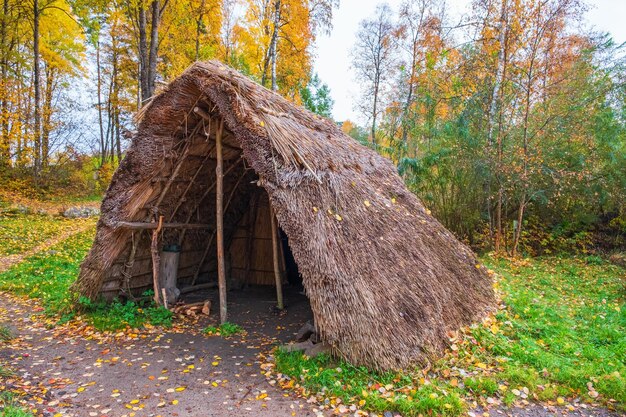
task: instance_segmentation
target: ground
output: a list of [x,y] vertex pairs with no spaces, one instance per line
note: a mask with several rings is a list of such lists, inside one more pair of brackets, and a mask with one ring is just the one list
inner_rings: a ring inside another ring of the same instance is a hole
[[[2,313],[18,336],[7,349],[3,349],[0,358],[21,378],[15,382],[8,382],[6,389],[29,393],[25,401],[42,411],[44,415],[83,416],[142,416],[146,415],[179,416],[221,416],[230,415],[255,416],[262,412],[272,416],[314,415],[313,408],[304,400],[285,393],[267,382],[261,367],[267,360],[261,352],[268,352],[281,340],[289,339],[301,323],[301,313],[307,309],[295,308],[278,319],[268,308],[245,308],[243,299],[232,302],[232,310],[238,313],[230,319],[242,324],[247,332],[227,338],[204,335],[201,331],[207,324],[215,322],[209,319],[174,327],[171,331],[151,327],[135,334],[129,331],[105,334],[86,331],[72,325],[49,327],[44,317],[33,312],[41,309],[36,303],[3,294]],[[278,321],[283,324],[278,328],[266,326]],[[266,305],[271,305],[271,293],[266,296]]]
[[[274,294],[271,288],[229,292],[231,319],[246,331],[227,338],[202,332],[209,325],[216,326],[215,307],[211,317],[194,319],[164,316],[162,311],[150,306],[99,307],[77,314],[68,303],[67,290],[92,239],[95,220],[66,221],[56,217],[14,213],[0,218],[0,234],[5,242],[20,242],[2,246],[0,257],[6,270],[0,273],[0,323],[10,329],[13,339],[0,330],[0,417],[30,416],[27,412],[51,416],[200,416],[356,414],[397,415],[508,415],[529,417],[554,415],[617,416],[624,411],[626,326],[623,303],[623,269],[609,265],[599,257],[500,260],[487,257],[482,260],[496,272],[499,296],[503,299],[498,312],[483,322],[454,336],[448,354],[429,368],[394,374],[379,374],[325,357],[315,359],[277,352],[274,347],[292,339],[299,326],[311,316],[306,298],[292,291],[286,295],[290,303],[286,313],[278,314],[273,310]],[[215,299],[214,292],[195,296]],[[25,233],[36,228],[40,233]]]

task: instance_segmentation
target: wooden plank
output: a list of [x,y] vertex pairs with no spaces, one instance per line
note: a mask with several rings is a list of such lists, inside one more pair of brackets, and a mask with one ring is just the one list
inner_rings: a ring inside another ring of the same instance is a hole
[[212,226],[207,224],[183,223],[166,223],[158,224],[154,222],[134,222],[120,221],[115,224],[115,228],[120,227],[137,230],[150,229],[156,229],[157,227],[164,228],[196,229],[212,229]]
[[220,320],[223,325],[227,320],[226,278],[225,275],[224,245],[223,214],[223,164],[222,145],[223,119],[220,119],[219,126],[216,136],[216,148],[217,156],[216,175],[217,179],[216,186],[216,216],[217,248],[218,282],[220,305]]

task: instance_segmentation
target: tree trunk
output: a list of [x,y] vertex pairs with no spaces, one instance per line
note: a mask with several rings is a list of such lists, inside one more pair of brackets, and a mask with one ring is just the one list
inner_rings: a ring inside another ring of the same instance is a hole
[[140,91],[142,104],[149,96],[150,98],[148,80],[149,75],[148,72],[148,59],[147,26],[147,20],[145,7],[141,1],[140,3],[138,23],[139,35],[139,65],[140,69],[139,71]]
[[280,23],[281,15],[281,0],[276,0],[275,4],[274,17],[273,31],[270,49],[271,69],[271,87],[272,91],[278,91],[277,80],[277,54],[278,32]]
[[41,114],[40,103],[41,99],[40,74],[40,62],[39,31],[40,13],[38,0],[33,0],[33,51],[34,65],[33,69],[34,103],[34,170],[33,172],[36,184],[38,184],[39,177],[41,169]]
[[52,126],[51,127],[52,119],[52,104],[54,89],[55,78],[56,74],[54,68],[47,66],[45,71],[46,77],[46,81],[43,108],[42,130],[41,145],[41,157],[42,169],[44,169],[48,166],[49,152],[50,147],[49,143]]
[[158,48],[158,33],[160,21],[160,2],[156,0],[152,2],[152,12],[151,31],[150,42],[149,57],[148,80],[148,86],[147,95],[143,99],[145,100],[153,96],[155,91],[156,71]]
[[373,101],[372,120],[371,132],[372,140],[372,144],[376,147],[376,124],[377,114],[378,98],[380,79],[378,72],[375,76],[374,93]]
[[0,67],[0,111],[1,123],[0,156],[0,167],[10,166],[10,148],[11,146],[9,134],[9,120],[8,99],[9,95],[8,90],[8,56],[7,31],[9,8],[9,0],[3,0],[2,17],[0,24],[0,48],[1,54]]
[[[494,141],[495,119],[499,108],[502,113],[501,106],[498,105],[502,83],[504,79],[506,60],[505,61],[506,47],[507,17],[507,4],[508,0],[503,0],[501,10],[499,34],[498,37],[499,42],[498,61],[488,116],[487,129],[487,139],[489,148],[493,147]],[[494,241],[494,248],[496,252],[500,252],[502,248],[502,211],[503,189],[500,178],[498,186],[497,200]],[[502,154],[502,150],[501,123],[497,133],[497,149],[496,176],[498,178],[501,170]]]
[[105,151],[105,147],[104,140],[105,142],[102,110],[102,97],[101,93],[102,89],[101,64],[100,59],[100,43],[99,38],[96,43],[96,54],[97,76],[97,103],[99,124],[100,142],[101,157],[100,166],[104,165],[106,158]]
[[[525,208],[526,205],[523,201],[518,210],[517,225],[515,232],[514,240],[511,252],[512,256],[516,256],[518,248],[522,230],[522,224],[524,216]],[[523,200],[525,200],[525,196],[524,194]]]
[[195,61],[199,61],[200,43],[200,37],[203,25],[204,12],[206,0],[202,0],[200,5],[200,9],[197,14],[198,16],[196,22],[196,29],[195,50]]

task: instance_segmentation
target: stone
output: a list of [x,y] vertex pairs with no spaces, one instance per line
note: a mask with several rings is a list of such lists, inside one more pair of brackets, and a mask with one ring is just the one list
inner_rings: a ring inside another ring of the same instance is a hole
[[301,342],[305,341],[310,338],[311,335],[315,333],[315,328],[310,322],[306,322],[300,329],[297,333],[295,339],[297,342]]

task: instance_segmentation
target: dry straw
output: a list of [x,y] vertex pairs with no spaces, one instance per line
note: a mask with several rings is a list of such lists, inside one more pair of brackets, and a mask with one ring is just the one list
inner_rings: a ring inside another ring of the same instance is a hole
[[[220,63],[214,61],[195,64],[151,101],[138,117],[139,129],[107,192],[93,248],[83,264],[75,287],[83,294],[92,298],[129,275],[122,267],[129,264],[129,252],[138,257],[130,274],[131,288],[149,284],[150,262],[140,260],[149,248],[149,239],[135,238],[136,250],[132,248],[133,232],[117,226],[118,222],[155,219],[158,214],[182,223],[195,215],[194,221],[215,224],[211,198],[199,198],[215,178],[213,165],[205,159],[213,146],[189,137],[201,120],[193,111],[199,105],[209,116],[223,118],[235,160],[239,151],[246,162],[235,167],[231,182],[226,179],[225,194],[248,167],[247,180],[237,190],[225,219],[226,236],[238,224],[257,185],[249,183],[254,179],[267,193],[281,228],[286,232],[313,310],[316,326],[321,336],[349,361],[381,369],[401,368],[432,359],[449,344],[448,333],[477,319],[493,304],[492,283],[484,268],[477,265],[476,256],[433,217],[405,186],[392,163],[345,135],[333,122],[306,111]],[[179,175],[195,178],[201,168],[209,183],[173,185],[161,199],[165,184],[154,179],[171,176],[183,152],[198,156],[187,163]],[[195,233],[199,240],[182,247],[190,251],[209,236]],[[200,256],[189,252],[189,262],[197,262]],[[191,230],[184,240],[193,238]]]

